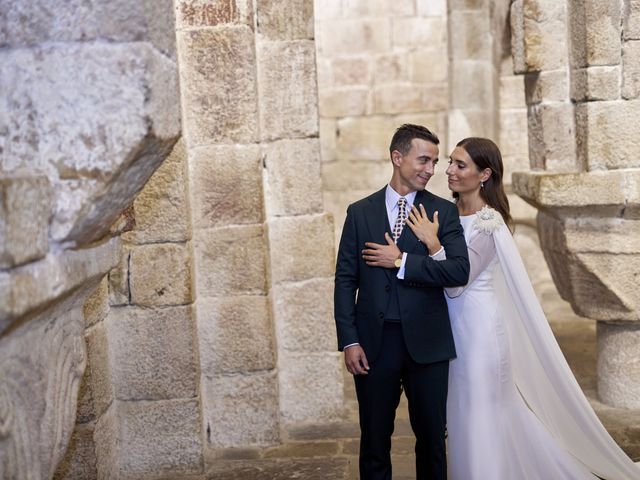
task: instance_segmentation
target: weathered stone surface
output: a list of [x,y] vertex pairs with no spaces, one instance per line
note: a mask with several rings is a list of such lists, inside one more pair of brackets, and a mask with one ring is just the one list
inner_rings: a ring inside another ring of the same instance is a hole
[[261,224],[251,226],[238,226],[200,231],[194,238],[194,245],[196,273],[196,283],[197,297],[215,297],[231,294],[266,294],[266,238]]
[[[342,119],[338,121],[337,126],[338,135],[336,144],[338,157],[342,160],[370,160],[381,161],[389,159],[389,144],[392,136],[397,126],[393,119],[387,116],[367,116]],[[331,181],[328,177],[326,180]]]
[[320,179],[320,151],[318,139],[305,139],[303,140],[283,140],[274,142],[267,145],[264,150],[264,162],[266,166],[266,180],[265,185],[266,191],[267,215],[272,216],[282,216],[318,213],[322,212],[322,196]]
[[98,471],[106,478],[114,478],[129,480],[167,475],[195,474],[201,472],[203,467],[201,432],[198,400],[194,399],[129,402],[117,401],[105,416],[100,419],[96,426],[95,434]]
[[472,60],[481,60],[492,61],[492,34],[488,14],[482,15],[475,11],[452,11],[448,19],[449,27],[449,31],[452,32],[454,39],[451,46],[451,52],[452,58],[463,60],[467,59]]
[[394,46],[407,47],[413,47],[417,45],[446,45],[446,30],[447,26],[444,18],[404,17],[400,17],[392,19],[392,42]]
[[321,162],[329,162],[337,159],[336,152],[337,147],[338,129],[337,123],[334,119],[328,118],[320,118],[319,123],[320,151]]
[[201,229],[216,227],[231,224],[247,224],[260,223],[263,219],[263,198],[262,161],[260,149],[257,145],[237,146],[210,146],[193,149],[190,154],[191,204],[193,214],[194,228]]
[[322,117],[338,118],[340,117],[364,115],[368,110],[370,91],[367,87],[351,87],[349,88],[332,89],[319,92],[319,112]]
[[519,156],[527,160],[528,152],[528,145],[527,136],[523,133],[527,131],[527,117],[525,108],[518,110],[500,110],[500,130],[499,145],[503,158],[503,163],[506,163],[505,158]]
[[389,51],[391,47],[392,32],[390,19],[382,18],[375,18],[371,19],[343,19],[331,21],[331,29],[320,28],[316,33],[316,41],[319,55],[325,57],[337,56],[344,52],[345,45],[349,45],[349,53],[354,54],[369,52],[381,53]]
[[[360,57],[340,57],[330,60],[330,67],[332,80],[330,86],[331,87],[358,86],[368,86],[373,75],[371,65],[373,62],[366,56]],[[388,57],[384,55],[376,58],[375,65],[376,81],[379,80],[377,75],[381,69],[379,59]],[[318,65],[318,70],[321,68]]]
[[184,242],[190,238],[190,227],[185,179],[186,169],[186,154],[184,142],[181,138],[175,145],[172,152],[152,176],[134,201],[135,229],[122,235],[124,240],[135,243]]
[[335,2],[335,0],[314,0],[314,17],[316,21],[321,21],[335,19],[340,18],[342,13],[342,8],[341,2]]
[[176,23],[180,29],[195,27],[209,27],[228,24],[246,25],[253,28],[254,23],[253,2],[250,0],[179,0],[175,2],[176,18]]
[[[495,73],[493,65],[489,62],[478,62],[471,60],[454,60],[451,64],[451,87],[452,92],[450,104],[451,108],[470,109],[492,109],[495,101],[494,94],[494,80]],[[468,79],[474,79],[472,82]]]
[[640,40],[640,0],[624,0],[623,19],[623,31],[624,39],[631,39]]
[[101,245],[81,250],[67,250],[56,255],[50,253],[42,260],[25,265],[0,274],[0,332],[8,328],[13,320],[30,311],[44,306],[82,287],[95,288],[102,277],[107,271],[115,266],[120,256],[120,240],[116,238]]
[[626,99],[632,99],[640,97],[640,41],[628,41],[624,43],[622,58],[623,71],[622,84],[622,96]]
[[267,370],[275,368],[275,356],[274,327],[271,321],[270,306],[267,296],[261,295],[240,295],[215,298],[200,298],[197,303],[197,319],[200,347],[200,367],[207,376],[218,374],[241,373],[249,371]]
[[574,107],[569,103],[554,103],[550,104],[531,105],[528,110],[528,138],[530,162],[533,168],[543,168],[549,171],[561,171],[568,172],[580,170],[579,162],[576,162],[575,144]]
[[458,10],[479,10],[485,8],[488,4],[488,0],[451,0],[448,4],[449,11]]
[[109,349],[106,326],[101,322],[90,328],[85,334],[85,339],[87,347],[87,370],[89,370],[90,389],[92,396],[92,414],[94,418],[99,418],[107,409],[114,399],[114,393],[112,367],[112,355]]
[[566,65],[567,44],[566,31],[566,7],[564,3],[553,0],[524,0],[522,9],[523,31],[522,42],[523,40],[524,68],[527,72],[547,70],[556,70]]
[[329,422],[337,420],[343,412],[344,398],[342,380],[342,356],[339,352],[329,353],[291,353],[280,353],[278,361],[279,371],[280,412],[283,423],[288,424],[302,422]]
[[620,63],[621,45],[621,0],[570,0],[568,4],[569,20],[569,29],[571,37],[571,51],[573,67],[584,67],[596,65],[616,65]]
[[453,109],[449,111],[447,128],[450,145],[447,149],[447,153],[451,152],[459,140],[471,136],[482,136],[490,138],[495,138],[495,122],[493,116],[488,109],[475,109],[471,110]]
[[[218,143],[250,143],[257,139],[258,120],[256,110],[257,103],[254,34],[250,28],[241,26],[181,31],[177,33],[185,133],[188,139],[188,147]],[[230,98],[234,98],[234,102],[226,102]]]
[[569,75],[566,69],[561,70],[549,71],[527,73],[525,76],[525,89],[526,103],[529,105],[545,102],[563,102],[569,99],[570,88],[569,81]]
[[573,70],[571,77],[571,96],[572,100],[579,102],[599,100],[615,100],[620,98],[621,70],[619,66],[605,66],[603,67],[590,67],[585,69]]
[[310,40],[271,42],[258,42],[257,55],[259,65],[258,72],[259,110],[261,140],[269,140],[284,138],[294,138],[318,136],[318,118],[315,48],[314,42]]
[[130,252],[129,248],[123,247],[117,264],[109,271],[108,275],[109,291],[108,296],[110,305],[124,305],[129,303],[130,299],[129,270]]
[[442,16],[446,15],[447,11],[447,0],[417,0],[416,5],[418,15],[427,16]]
[[76,419],[75,418],[76,425],[81,424],[87,424],[95,419],[94,410],[94,402],[91,377],[91,371],[87,364],[87,367],[84,371],[79,387],[77,404]]
[[640,327],[639,323],[623,324],[612,324],[604,322],[598,322],[597,329],[598,351],[598,395],[607,404],[623,408],[634,409],[640,408],[640,386],[637,380],[640,376]]
[[192,285],[192,249],[190,243],[184,244],[163,243],[136,246],[131,251],[129,265],[129,280],[132,304],[150,306],[183,305],[189,303],[193,300]]
[[407,63],[410,70],[410,81],[418,83],[433,83],[446,82],[448,74],[448,61],[446,49],[444,45],[434,47],[429,47],[419,48],[409,53]]
[[337,347],[333,314],[333,278],[320,278],[292,284],[287,283],[275,286],[272,291],[274,319],[277,335],[279,350],[291,352],[333,352]]
[[206,480],[238,480],[242,479],[261,480],[285,480],[298,477],[310,480],[321,480],[326,479],[341,480],[355,477],[348,475],[349,461],[344,458],[332,458],[302,459],[272,460],[260,460],[255,462],[231,460],[217,462],[212,468],[207,471]]
[[391,3],[385,0],[344,0],[342,3],[342,13],[344,18],[378,17],[395,16],[413,16],[415,12],[414,0],[401,0]]
[[313,39],[314,35],[314,0],[295,0],[284,2],[277,0],[257,0],[256,7],[258,29],[257,30],[259,34],[270,40],[290,40]]
[[[412,66],[409,60],[410,52],[405,49],[397,49],[396,51],[375,55],[371,61],[373,62],[373,81],[375,85],[379,85],[396,82],[407,82],[411,80]],[[366,82],[366,77],[361,73],[357,74],[361,79],[364,84],[368,86],[370,82]]]
[[0,178],[0,268],[12,267],[16,265],[39,259],[45,256],[49,248],[48,239],[52,192],[47,178],[43,176],[34,177]]
[[97,479],[95,445],[93,439],[93,424],[88,425],[76,425],[70,440],[65,456],[57,468],[53,477],[54,480],[88,480]]
[[640,146],[636,140],[637,133],[635,126],[635,122],[640,112],[640,99],[631,101],[620,101],[592,102],[581,104],[576,107],[576,124],[578,144],[578,159],[591,170],[640,167]]
[[412,84],[388,84],[375,87],[373,91],[373,113],[378,114],[395,114],[409,112],[418,112],[427,109],[427,107],[422,90]]
[[268,223],[269,244],[273,246],[271,250],[271,277],[273,286],[288,281],[300,281],[318,277],[328,277],[333,275],[334,265],[333,223],[331,215],[323,214],[271,219]]
[[525,32],[524,17],[524,0],[512,0],[510,7],[510,12],[511,44],[511,55],[513,59],[513,72],[516,74],[521,74],[527,71],[525,42],[524,39]]
[[108,338],[115,397],[119,400],[152,400],[176,398],[190,398],[196,395],[196,377],[194,327],[195,321],[191,307],[175,307],[152,309],[145,309],[137,307],[118,307],[111,310],[108,322]]
[[225,448],[237,446],[266,445],[276,443],[279,439],[277,378],[273,372],[259,372],[243,375],[210,376],[207,372],[203,372],[202,384],[203,428],[206,432],[207,446],[215,448]]

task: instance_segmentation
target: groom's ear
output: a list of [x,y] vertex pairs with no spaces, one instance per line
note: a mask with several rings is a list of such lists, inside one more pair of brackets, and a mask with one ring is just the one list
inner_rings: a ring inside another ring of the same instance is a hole
[[397,150],[393,150],[391,153],[391,158],[392,164],[396,166],[400,166],[400,163],[402,158],[402,154]]

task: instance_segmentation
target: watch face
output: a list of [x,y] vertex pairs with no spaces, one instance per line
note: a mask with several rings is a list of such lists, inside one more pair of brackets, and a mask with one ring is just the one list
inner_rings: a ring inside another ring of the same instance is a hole
[[394,263],[394,264],[396,268],[400,268],[402,263],[402,259],[396,259]]

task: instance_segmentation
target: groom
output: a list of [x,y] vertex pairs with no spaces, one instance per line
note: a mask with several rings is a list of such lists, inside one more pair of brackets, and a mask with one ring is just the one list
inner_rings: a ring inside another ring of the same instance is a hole
[[[391,480],[390,448],[396,408],[403,388],[408,400],[410,420],[416,439],[416,471],[418,479],[446,480],[445,427],[449,360],[456,355],[443,288],[467,284],[469,270],[467,249],[455,205],[424,190],[438,160],[438,137],[425,127],[407,124],[398,128],[391,141],[390,150],[393,173],[390,183],[377,192],[349,206],[339,247],[335,278],[334,304],[339,349],[343,351],[347,370],[354,375],[358,403],[361,434],[359,467],[361,480]],[[438,212],[439,225],[438,236],[441,246],[436,252],[429,252],[408,227],[404,229],[404,221],[412,206],[424,205],[429,218]],[[419,283],[403,281],[405,271],[423,280]]]

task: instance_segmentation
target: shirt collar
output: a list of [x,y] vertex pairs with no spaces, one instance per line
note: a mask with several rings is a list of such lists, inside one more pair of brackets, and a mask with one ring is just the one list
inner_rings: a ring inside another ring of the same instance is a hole
[[[385,200],[388,211],[391,211],[396,207],[398,200],[401,196],[389,185],[387,185],[385,193]],[[417,192],[413,191],[403,197],[407,199],[407,206],[409,210],[412,204],[413,205]]]

